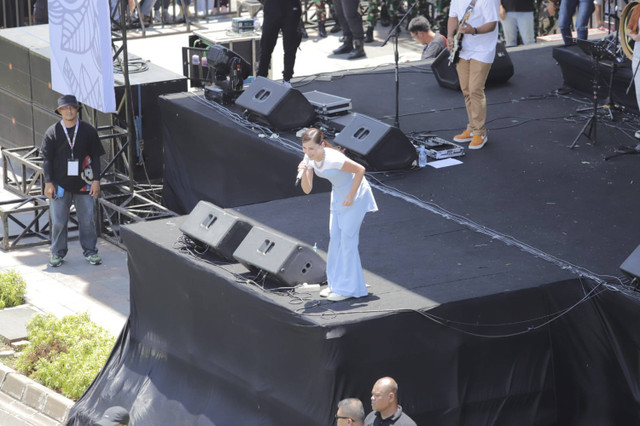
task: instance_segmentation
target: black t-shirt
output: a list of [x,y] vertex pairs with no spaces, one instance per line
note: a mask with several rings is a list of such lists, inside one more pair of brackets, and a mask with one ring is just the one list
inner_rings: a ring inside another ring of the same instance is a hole
[[501,0],[502,5],[507,12],[527,12],[534,11],[534,0]]
[[[79,121],[77,133],[74,144],[73,153],[68,141],[63,124],[59,122],[49,127],[45,133],[43,140],[41,151],[43,158],[43,168],[46,182],[51,182],[55,185],[61,186],[67,191],[77,193],[85,191],[92,181],[101,175],[100,158],[105,152],[95,128],[86,122]],[[67,176],[68,161],[72,159],[78,161],[78,176]],[[69,139],[74,140],[75,126],[68,131]]]

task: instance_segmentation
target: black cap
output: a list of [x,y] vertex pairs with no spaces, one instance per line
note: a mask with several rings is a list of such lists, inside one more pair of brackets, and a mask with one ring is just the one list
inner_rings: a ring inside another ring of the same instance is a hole
[[58,105],[56,111],[57,114],[61,114],[57,111],[62,107],[69,106],[72,106],[78,109],[82,108],[81,107],[76,98],[74,95],[64,95],[59,98],[58,99]]
[[97,422],[96,425],[103,426],[114,426],[120,424],[127,425],[129,422],[129,412],[124,408],[120,406],[112,406],[107,409],[103,415],[100,421]]

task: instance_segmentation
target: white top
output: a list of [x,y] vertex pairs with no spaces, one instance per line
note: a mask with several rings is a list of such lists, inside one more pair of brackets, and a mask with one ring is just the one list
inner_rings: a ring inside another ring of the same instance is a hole
[[[477,0],[474,8],[467,22],[468,25],[476,28],[488,22],[496,22],[496,27],[492,32],[474,35],[470,34],[465,34],[462,39],[462,45],[459,57],[466,60],[474,59],[481,62],[488,63],[493,63],[495,55],[498,36],[498,28],[500,0]],[[452,0],[450,6],[449,17],[455,17],[460,21],[464,15],[467,8],[472,0]]]
[[[332,185],[331,200],[331,205],[330,209],[334,211],[340,211],[348,207],[342,206],[342,202],[349,192],[353,183],[354,174],[346,171],[340,170],[347,158],[343,153],[331,148],[324,148],[324,158],[322,162],[311,161],[305,153],[304,159],[308,166],[312,167],[317,175],[330,181]],[[353,206],[366,212],[370,212],[377,211],[377,206],[366,177],[364,176],[355,196]]]

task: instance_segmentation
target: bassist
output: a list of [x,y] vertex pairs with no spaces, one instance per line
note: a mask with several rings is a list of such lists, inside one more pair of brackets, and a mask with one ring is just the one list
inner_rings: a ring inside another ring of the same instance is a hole
[[[454,137],[455,142],[470,142],[469,149],[480,149],[485,145],[488,139],[485,126],[486,118],[486,100],[484,90],[487,77],[495,56],[498,34],[499,0],[452,0],[449,13],[448,24],[448,47],[452,52],[452,58],[457,58],[456,68],[464,98],[468,119],[467,127],[462,133]],[[454,51],[457,46],[458,52]]]

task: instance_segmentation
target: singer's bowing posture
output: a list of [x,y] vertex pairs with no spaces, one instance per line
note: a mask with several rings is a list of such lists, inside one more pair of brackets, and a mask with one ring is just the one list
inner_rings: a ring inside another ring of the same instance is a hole
[[377,206],[369,184],[365,177],[365,168],[331,147],[323,138],[323,131],[311,127],[302,135],[302,144],[305,157],[298,167],[298,172],[302,171],[301,184],[303,191],[308,195],[312,190],[314,173],[330,181],[332,185],[330,208],[330,240],[328,249],[327,270],[328,288],[321,291],[320,295],[334,301],[338,301],[353,297],[362,297],[368,294],[364,279],[358,248],[360,228],[366,212],[377,212]]

